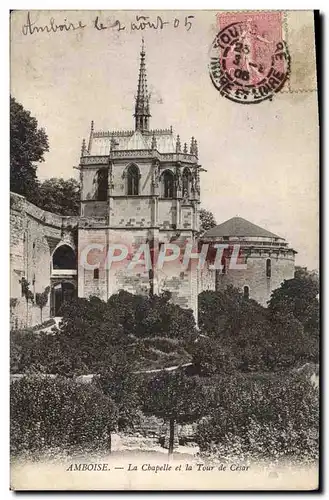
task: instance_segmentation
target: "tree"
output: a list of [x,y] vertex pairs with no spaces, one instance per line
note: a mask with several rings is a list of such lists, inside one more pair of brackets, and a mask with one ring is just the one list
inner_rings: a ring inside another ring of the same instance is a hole
[[126,335],[133,335],[139,338],[164,337],[183,339],[189,337],[195,330],[195,322],[192,310],[188,309],[184,309],[179,306],[172,303],[170,292],[165,292],[160,295],[149,296],[135,295],[125,291],[122,291],[110,297],[108,303],[110,313],[112,317],[117,318],[123,329]]
[[237,335],[243,326],[254,322],[257,317],[261,322],[267,314],[266,309],[252,299],[246,299],[240,291],[232,286],[228,286],[224,289],[215,291],[205,291],[199,294],[198,306],[199,328],[206,335],[221,338],[231,337]]
[[209,211],[205,209],[201,208],[199,212],[200,222],[200,233],[202,234],[208,230],[216,226],[216,221],[214,215]]
[[38,121],[19,103],[12,97],[10,97],[10,189],[19,194],[26,196],[32,203],[38,186],[36,171],[37,167],[36,163],[44,161],[44,153],[49,151],[48,138],[43,128],[38,128]]
[[48,301],[49,291],[50,293],[50,288],[48,285],[42,293],[36,293],[35,301],[36,305],[40,308],[40,321],[42,324],[42,314],[43,308],[47,305]]
[[278,314],[283,315],[293,314],[302,324],[307,332],[318,337],[319,327],[319,302],[318,298],[319,292],[319,280],[317,274],[309,272],[305,269],[301,268],[296,268],[295,277],[289,280],[285,280],[278,289],[274,290],[268,303],[268,309],[274,315]]
[[41,208],[47,211],[61,215],[68,216],[80,215],[80,184],[76,179],[72,178],[65,180],[61,178],[51,178],[41,183],[38,190],[37,199],[33,202]]
[[199,377],[188,377],[183,373],[179,371],[169,372],[164,371],[150,381],[146,390],[143,410],[146,414],[150,414],[163,419],[169,422],[169,448],[168,453],[170,459],[173,454],[174,443],[175,423],[187,423],[196,421],[205,413],[206,403],[206,399],[200,381]]
[[19,281],[21,285],[22,294],[25,298],[26,299],[27,315],[27,319],[26,323],[28,326],[28,306],[29,302],[34,302],[34,296],[31,290],[30,289],[30,284],[25,277],[22,277],[20,281]]
[[103,393],[111,399],[115,403],[117,411],[117,425],[119,431],[134,428],[136,424],[140,423],[141,412],[140,384],[138,375],[132,371],[132,367],[124,353],[120,352],[113,355],[111,361],[111,366],[104,369],[98,376],[94,378],[94,382],[100,387]]
[[241,372],[286,370],[306,362],[317,362],[318,346],[316,339],[306,333],[302,322],[290,311],[286,308],[278,309],[274,312],[266,309],[253,300],[244,298],[240,292],[232,287],[228,287],[224,290],[202,292],[199,296],[199,324],[202,334],[192,349],[192,358],[196,372],[201,375],[211,375],[215,373],[226,373],[236,370]]
[[265,460],[287,459],[291,461],[316,460],[318,456],[319,409],[318,388],[309,381],[301,373],[285,372],[286,373],[256,374],[244,374],[222,375],[205,380],[209,396],[209,405],[206,418],[201,420],[198,424],[196,439],[202,453],[208,452],[232,463],[236,460],[243,462],[257,462]]

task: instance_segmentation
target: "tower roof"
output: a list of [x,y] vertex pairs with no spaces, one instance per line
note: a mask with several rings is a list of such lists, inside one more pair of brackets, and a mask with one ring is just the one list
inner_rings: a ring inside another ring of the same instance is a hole
[[149,96],[147,88],[147,79],[145,59],[145,54],[144,39],[142,39],[142,46],[140,54],[140,65],[138,81],[137,93],[135,105],[135,129],[143,131],[149,129],[150,106],[149,105]]
[[248,221],[240,217],[233,217],[225,222],[214,227],[205,232],[204,237],[254,237],[275,238],[284,239],[279,236]]

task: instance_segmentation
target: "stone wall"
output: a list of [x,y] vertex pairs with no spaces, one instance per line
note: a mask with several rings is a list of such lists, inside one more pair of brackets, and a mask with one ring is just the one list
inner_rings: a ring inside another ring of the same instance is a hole
[[[11,328],[18,328],[40,324],[41,320],[41,312],[39,308],[26,300],[22,293],[20,280],[24,277],[30,284],[30,289],[34,295],[43,292],[46,287],[51,285],[51,256],[57,245],[61,243],[73,243],[73,232],[77,222],[74,217],[64,217],[47,212],[30,203],[23,196],[11,193],[10,200],[10,269],[11,275],[10,284],[11,312],[10,316]],[[50,297],[42,312],[42,321],[46,321],[50,316]]]
[[[88,270],[83,266],[83,262],[79,258],[78,281],[78,293],[80,297],[86,297],[92,295],[96,295],[104,300],[123,289],[131,293],[146,295],[150,292],[150,278],[148,269],[143,265],[135,265],[130,270],[131,259],[136,255],[141,246],[154,237],[157,242],[166,243],[172,241],[175,234],[172,230],[164,231],[145,229],[122,230],[110,229],[105,227],[96,229],[91,226],[90,228],[79,228],[79,254],[80,258],[87,245],[101,245],[103,251],[97,250],[90,252],[87,259],[90,264],[100,263],[99,271],[96,277],[92,269]],[[197,304],[198,286],[197,271],[194,265],[185,270],[181,266],[181,262],[178,258],[176,262],[164,263],[163,268],[159,269],[155,266],[153,282],[153,292],[157,294],[167,290],[172,293],[172,302],[184,308],[191,308],[197,318]],[[122,244],[129,249],[128,257],[119,262],[113,262],[109,268],[107,259],[108,246],[114,243]],[[192,239],[191,231],[184,231],[185,239]],[[140,260],[144,260],[146,255],[140,254]]]
[[[278,288],[284,280],[293,278],[295,266],[295,255],[293,251],[275,252],[277,253],[256,250],[246,259],[247,269],[243,270],[235,269],[228,269],[224,275],[220,270],[216,271],[216,289],[220,290],[225,289],[229,284],[243,291],[245,286],[249,286],[249,297],[255,300],[265,307],[270,298],[272,291]],[[271,259],[271,276],[269,279],[266,274],[266,263],[267,259]],[[213,270],[213,275],[215,279],[215,273]]]

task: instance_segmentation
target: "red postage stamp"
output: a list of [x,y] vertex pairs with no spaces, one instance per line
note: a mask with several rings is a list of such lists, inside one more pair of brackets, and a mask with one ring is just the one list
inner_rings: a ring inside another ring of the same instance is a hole
[[267,99],[272,99],[273,95],[281,90],[289,76],[290,68],[290,57],[286,41],[283,36],[283,14],[278,11],[268,12],[230,12],[217,14],[217,23],[219,31],[211,46],[209,68],[211,79],[216,89],[224,96],[233,101],[246,104],[257,103]]

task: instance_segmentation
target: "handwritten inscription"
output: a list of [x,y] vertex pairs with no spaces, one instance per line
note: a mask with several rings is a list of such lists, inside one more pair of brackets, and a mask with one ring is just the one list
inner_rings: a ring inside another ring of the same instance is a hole
[[[192,27],[194,15],[187,15],[182,18],[164,19],[158,15],[153,18],[143,15],[136,15],[130,23],[126,26],[120,19],[110,20],[102,20],[100,16],[96,16],[89,25],[98,31],[110,30],[131,32],[135,31],[156,30],[163,30],[165,27],[170,26],[176,29],[181,28],[189,32]],[[46,24],[38,24],[37,21],[33,20],[30,12],[28,11],[26,21],[22,26],[22,31],[23,35],[32,35],[40,33],[58,33],[71,31],[82,30],[89,26],[81,21],[70,22],[66,17],[61,23],[57,21],[52,16]]]

